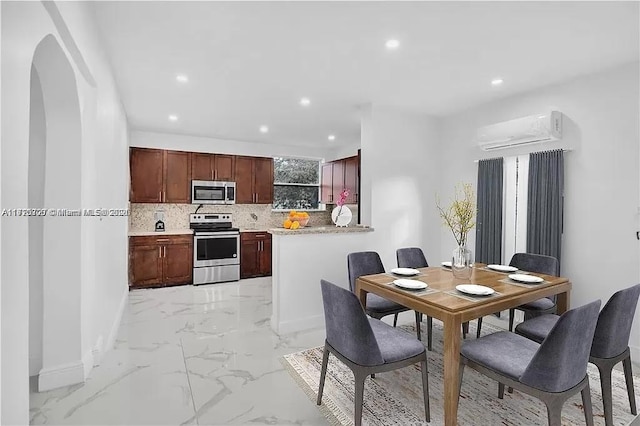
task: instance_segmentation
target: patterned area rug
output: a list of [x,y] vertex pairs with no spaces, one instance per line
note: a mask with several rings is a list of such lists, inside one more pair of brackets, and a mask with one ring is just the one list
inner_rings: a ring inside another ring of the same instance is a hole
[[[546,409],[543,402],[514,390],[512,394],[506,392],[503,401],[497,398],[497,383],[466,367],[458,413],[458,425],[547,425]],[[416,365],[390,372],[377,374],[375,379],[368,379],[365,383],[363,417],[363,425],[426,425],[424,417],[420,367]],[[354,399],[354,381],[352,372],[335,357],[330,355],[322,406],[318,407],[332,425],[353,425]],[[433,319],[433,351],[428,351],[431,417],[430,425],[443,425],[443,352],[442,323]],[[283,363],[311,400],[316,401],[322,358],[322,346],[284,356]],[[627,426],[634,418],[630,411],[623,372],[613,369],[613,406],[614,424]],[[604,425],[604,418],[598,371],[596,367],[589,363],[589,373],[595,425]],[[585,425],[580,393],[564,403],[562,425]],[[640,406],[640,377],[637,370],[633,372],[637,405]],[[483,335],[500,330],[484,322]],[[475,337],[475,321],[470,324],[470,339]],[[408,332],[415,334],[412,326],[403,326]]]

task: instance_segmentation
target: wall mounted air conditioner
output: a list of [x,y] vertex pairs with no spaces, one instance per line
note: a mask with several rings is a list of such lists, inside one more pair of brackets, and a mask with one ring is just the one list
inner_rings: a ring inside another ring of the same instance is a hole
[[479,147],[483,150],[487,151],[501,149],[523,145],[537,143],[542,143],[561,139],[562,133],[562,113],[554,110],[544,114],[538,114],[486,126],[478,129],[477,134],[477,139]]

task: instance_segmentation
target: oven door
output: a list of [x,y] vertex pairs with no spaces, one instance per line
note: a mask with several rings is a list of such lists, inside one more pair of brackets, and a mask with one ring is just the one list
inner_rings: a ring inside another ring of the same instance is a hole
[[192,204],[227,204],[227,191],[226,186],[224,183],[208,181],[194,181],[192,183]]
[[221,232],[199,232],[194,235],[194,268],[201,267],[229,265],[239,265],[240,261],[240,236],[238,232],[229,232],[223,231]]

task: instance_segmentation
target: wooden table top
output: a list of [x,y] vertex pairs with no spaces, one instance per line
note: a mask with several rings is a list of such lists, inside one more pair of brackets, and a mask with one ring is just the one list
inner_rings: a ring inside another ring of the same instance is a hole
[[[543,278],[546,282],[525,287],[511,283],[507,274],[486,269],[484,264],[476,264],[472,271],[471,279],[459,279],[454,277],[451,270],[440,266],[436,267],[420,268],[420,275],[407,278],[424,282],[428,284],[428,288],[437,291],[423,295],[424,291],[404,290],[392,284],[395,279],[401,278],[390,273],[386,273],[364,276],[358,279],[363,290],[369,291],[440,319],[443,315],[460,314],[466,320],[477,318],[487,313],[496,312],[549,296],[570,290],[571,285],[567,278],[535,273],[530,274]],[[461,294],[457,296],[445,292],[450,291],[456,292],[455,287],[460,284],[476,284],[492,288],[499,294],[489,297],[473,297],[473,301]]]

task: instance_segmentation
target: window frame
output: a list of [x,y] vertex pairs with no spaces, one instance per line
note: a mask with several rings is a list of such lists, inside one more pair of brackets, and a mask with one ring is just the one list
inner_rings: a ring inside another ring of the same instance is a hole
[[[321,177],[322,169],[323,159],[306,157],[284,156],[273,156],[274,162],[276,158],[295,159],[313,161],[318,163],[318,184],[313,184],[293,183],[277,182],[275,179],[275,171],[274,174],[274,180],[273,184],[274,192],[274,203],[275,201],[275,188],[278,186],[287,186],[310,187],[316,187],[318,195],[318,208],[312,209],[295,209],[298,211],[317,212],[322,211],[326,211],[326,205],[321,200],[321,193],[322,175]],[[293,209],[272,208],[271,212],[288,212]]]

